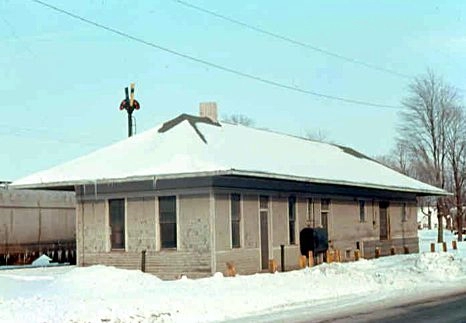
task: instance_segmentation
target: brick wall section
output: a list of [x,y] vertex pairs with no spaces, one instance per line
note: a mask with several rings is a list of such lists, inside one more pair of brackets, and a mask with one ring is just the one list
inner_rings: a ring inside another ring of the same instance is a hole
[[381,256],[386,256],[390,255],[390,247],[394,246],[397,254],[404,254],[404,246],[407,246],[409,249],[409,253],[419,253],[419,241],[417,237],[414,238],[396,239],[378,241],[372,240],[363,242],[364,254],[364,258],[370,259],[375,257],[375,248],[377,247],[381,248]]
[[215,242],[217,251],[226,251],[231,250],[231,243],[230,204],[230,195],[225,193],[215,193],[214,197],[215,199]]
[[[162,251],[158,252],[147,252],[146,257],[146,272],[153,274],[160,278],[169,280],[176,279],[182,274],[186,275],[190,278],[198,278],[211,276],[210,259],[210,253],[194,254],[190,252],[174,251]],[[85,261],[82,265],[86,266],[99,264],[113,266],[126,269],[141,270],[141,253],[137,252],[121,252],[97,253],[87,253],[85,257]]]
[[209,195],[182,195],[179,199],[179,243],[180,241],[179,250],[182,251],[190,251],[196,253],[209,253],[211,249],[210,228],[210,222]]
[[243,238],[244,236],[242,247],[248,249],[253,248],[260,248],[259,233],[259,196],[251,194],[249,195],[243,195],[243,212],[242,216],[243,224],[242,228],[243,230]]
[[233,262],[235,265],[238,274],[251,274],[256,273],[261,271],[260,254],[260,248],[239,248],[237,249],[233,249],[229,251],[222,251],[216,253],[216,261],[217,265],[216,272],[220,272],[224,273],[226,269],[226,262]]
[[283,197],[272,197],[271,209],[271,215],[272,233],[271,237],[273,247],[280,247],[281,243],[287,245],[289,237],[288,236],[289,233],[288,228],[288,199]]
[[127,251],[134,252],[140,252],[143,250],[152,251],[156,251],[156,240],[157,236],[156,231],[156,201],[155,197],[144,197],[146,198],[127,199],[127,205],[126,209],[127,213],[126,221],[127,243]]
[[141,269],[141,251],[146,249],[146,271],[155,274],[164,279],[172,279],[181,274],[185,274],[193,278],[205,277],[211,275],[210,228],[210,200],[207,194],[197,195],[179,195],[178,200],[178,250],[156,250],[158,235],[156,231],[156,222],[158,218],[158,199],[154,197],[127,199],[126,208],[126,251],[110,251],[110,230],[108,220],[108,212],[107,201],[95,201],[79,204],[76,210],[78,233],[78,264],[85,266],[99,264],[109,265],[129,269]]
[[96,202],[84,203],[84,217],[82,220],[80,229],[83,228],[83,237],[81,237],[84,244],[84,253],[97,252],[106,252],[109,248],[109,231],[106,203],[103,201],[98,201]]

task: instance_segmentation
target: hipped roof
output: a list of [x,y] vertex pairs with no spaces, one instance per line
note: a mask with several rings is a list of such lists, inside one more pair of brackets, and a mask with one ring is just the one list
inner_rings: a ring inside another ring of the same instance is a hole
[[134,180],[148,178],[163,178],[214,175],[235,175],[292,180],[308,182],[362,187],[415,193],[419,195],[447,195],[446,191],[424,183],[397,172],[349,148],[259,129],[226,123],[216,123],[207,118],[182,115],[169,122],[86,155],[54,167],[17,180],[12,185],[19,187],[61,187],[86,183]]

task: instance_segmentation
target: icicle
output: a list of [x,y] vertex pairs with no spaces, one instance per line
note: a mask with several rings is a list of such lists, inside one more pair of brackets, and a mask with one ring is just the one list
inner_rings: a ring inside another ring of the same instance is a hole
[[157,181],[157,176],[154,176],[153,181],[153,189],[156,189]]

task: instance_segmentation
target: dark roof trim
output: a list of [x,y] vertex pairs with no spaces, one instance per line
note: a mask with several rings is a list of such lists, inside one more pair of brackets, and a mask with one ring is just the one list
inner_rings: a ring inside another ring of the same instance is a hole
[[198,123],[204,123],[216,126],[221,126],[221,124],[217,122],[212,121],[210,118],[206,117],[202,117],[194,116],[187,114],[181,114],[181,115],[175,118],[164,123],[161,128],[158,129],[158,132],[161,133],[168,131],[179,124],[180,123],[187,120],[194,129],[203,142],[207,144],[207,142],[204,136],[199,130],[196,125]]

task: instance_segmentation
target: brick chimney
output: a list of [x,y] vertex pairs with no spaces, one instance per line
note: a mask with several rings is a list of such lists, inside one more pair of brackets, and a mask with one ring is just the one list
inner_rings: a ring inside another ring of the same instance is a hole
[[216,102],[203,102],[199,104],[200,117],[207,117],[213,121],[213,122],[218,123],[217,105]]

